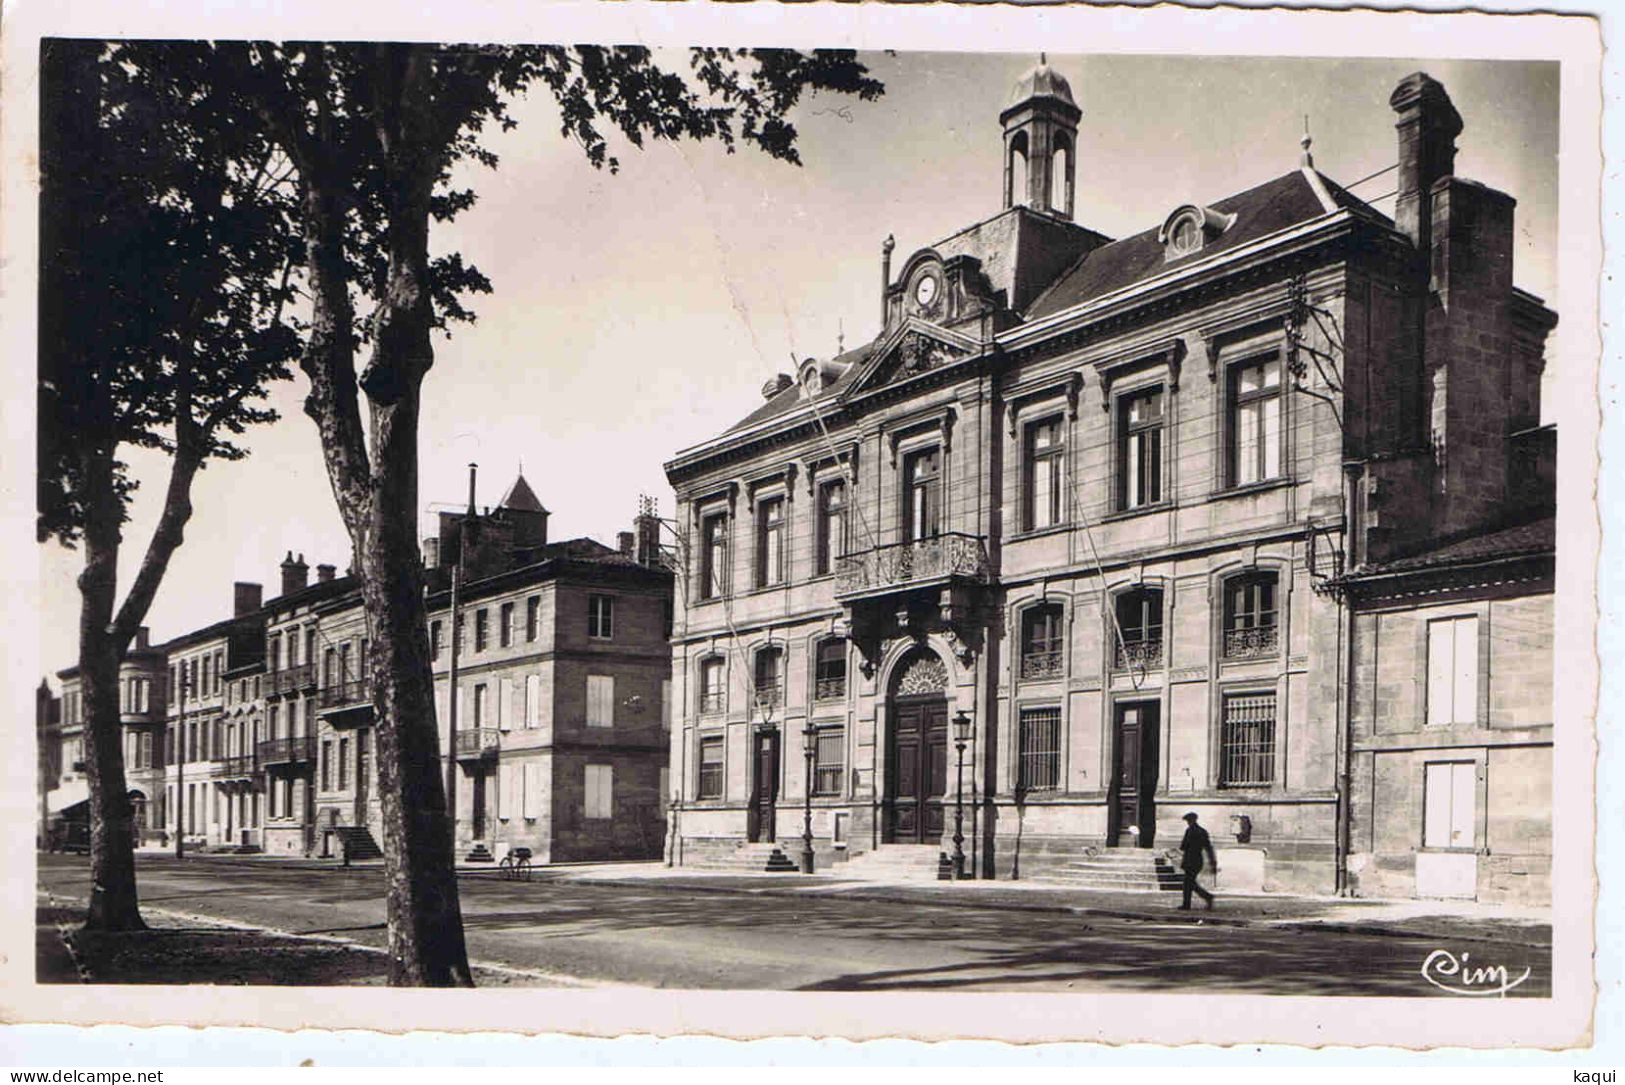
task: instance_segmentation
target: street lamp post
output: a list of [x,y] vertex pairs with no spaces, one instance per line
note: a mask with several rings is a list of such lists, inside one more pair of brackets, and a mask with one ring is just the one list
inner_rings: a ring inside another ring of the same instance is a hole
[[803,730],[805,763],[806,767],[804,806],[804,825],[802,837],[803,846],[800,861],[800,871],[805,874],[814,874],[814,862],[813,839],[811,820],[811,800],[812,796],[814,767],[817,745],[817,730],[809,723]]
[[186,669],[187,662],[183,661],[179,670],[178,713],[174,746],[176,769],[176,788],[175,793],[176,827],[175,855],[178,860],[184,858],[185,847],[184,841],[186,806],[184,781],[186,753],[185,743],[186,733],[185,705],[187,692],[190,687]]
[[964,877],[965,855],[963,849],[963,779],[964,753],[971,733],[971,719],[964,710],[959,710],[953,722],[955,745],[957,756],[955,808],[955,827],[952,839],[954,844],[953,863],[953,878],[958,881]]

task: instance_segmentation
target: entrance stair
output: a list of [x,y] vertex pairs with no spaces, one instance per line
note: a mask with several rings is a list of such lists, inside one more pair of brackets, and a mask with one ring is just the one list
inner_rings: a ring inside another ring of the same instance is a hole
[[884,844],[872,850],[854,857],[838,868],[840,876],[880,882],[934,881],[951,876],[951,864],[938,845]]
[[464,861],[470,863],[491,863],[495,861],[495,856],[483,842],[479,842],[472,847],[465,857]]
[[1061,865],[1035,871],[1029,878],[1034,881],[1059,883],[1086,889],[1153,892],[1180,890],[1182,883],[1182,874],[1161,852],[1150,849],[1132,848],[1090,848],[1080,857]]
[[351,861],[361,861],[382,858],[383,852],[366,826],[337,826],[332,829],[342,849],[341,854]]
[[695,857],[684,862],[685,867],[704,870],[744,872],[793,873],[799,871],[799,865],[779,844],[772,842],[740,843],[734,851]]

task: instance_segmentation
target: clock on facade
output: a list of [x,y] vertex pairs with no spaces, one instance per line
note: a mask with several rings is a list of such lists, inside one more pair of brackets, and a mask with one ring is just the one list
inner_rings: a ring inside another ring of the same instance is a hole
[[929,307],[936,298],[938,285],[935,276],[927,275],[921,278],[916,285],[915,294],[917,303],[922,307]]

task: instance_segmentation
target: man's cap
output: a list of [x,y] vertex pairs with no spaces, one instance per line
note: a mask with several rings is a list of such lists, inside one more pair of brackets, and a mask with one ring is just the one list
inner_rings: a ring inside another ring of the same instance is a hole
[[1190,821],[1194,821],[1198,819],[1198,815],[1193,811],[1183,814],[1183,820]]

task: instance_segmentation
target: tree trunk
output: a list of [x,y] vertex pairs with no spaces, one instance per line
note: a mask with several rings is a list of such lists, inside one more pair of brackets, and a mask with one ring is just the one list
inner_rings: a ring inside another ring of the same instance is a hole
[[123,931],[146,929],[139,912],[134,860],[133,815],[124,768],[118,673],[124,646],[111,628],[120,537],[111,455],[95,449],[82,458],[86,496],[84,541],[85,564],[79,579],[81,602],[79,663],[84,717],[85,764],[90,788],[92,889],[85,924],[86,930]]

